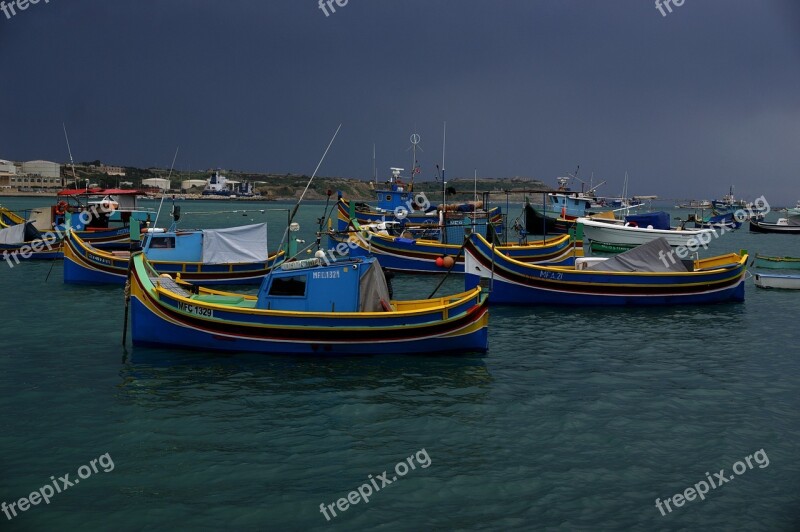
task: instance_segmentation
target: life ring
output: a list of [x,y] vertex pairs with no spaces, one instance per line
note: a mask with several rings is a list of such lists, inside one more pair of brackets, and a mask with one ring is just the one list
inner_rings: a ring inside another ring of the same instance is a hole
[[56,206],[55,211],[56,215],[64,215],[67,211],[68,206],[67,202],[63,201],[59,201]]

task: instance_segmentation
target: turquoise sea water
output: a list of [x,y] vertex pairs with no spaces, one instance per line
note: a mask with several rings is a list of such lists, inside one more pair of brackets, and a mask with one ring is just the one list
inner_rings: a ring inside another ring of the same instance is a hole
[[[486,356],[301,358],[122,348],[123,297],[121,288],[64,286],[59,261],[46,282],[51,262],[0,265],[0,299],[4,312],[0,327],[0,502],[11,504],[68,473],[74,483],[80,467],[108,452],[114,470],[98,472],[9,520],[0,512],[0,530],[551,530],[797,530],[800,526],[800,409],[797,310],[799,293],[760,291],[748,280],[746,303],[703,307],[648,309],[601,309],[491,308],[489,352]],[[248,209],[248,214],[185,215],[183,227],[218,227],[269,219],[271,242],[279,241],[286,213],[254,214],[257,208],[286,208],[284,203],[185,202],[183,212]],[[735,463],[763,449],[770,465],[751,469],[662,517],[654,500],[671,498],[722,470],[730,477]],[[743,230],[716,240],[714,250],[800,256],[800,237],[751,234]],[[327,521],[319,506],[333,504],[385,472],[395,481]],[[395,281],[396,297],[425,296],[440,279],[434,277],[398,276]],[[301,236],[310,243],[322,204],[307,204],[300,210]],[[430,465],[398,477],[394,465],[411,457],[430,457]],[[3,198],[3,205],[16,208],[46,205],[42,200]],[[459,278],[447,280],[445,291],[460,290]]]

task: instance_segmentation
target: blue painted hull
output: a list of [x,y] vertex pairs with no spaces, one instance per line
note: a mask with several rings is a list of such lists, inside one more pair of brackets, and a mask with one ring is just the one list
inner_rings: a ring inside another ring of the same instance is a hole
[[354,343],[334,343],[321,341],[295,342],[283,342],[266,339],[249,339],[222,336],[165,322],[156,316],[137,299],[132,299],[131,304],[131,321],[133,342],[134,346],[149,347],[169,345],[188,349],[224,352],[252,352],[270,354],[308,355],[313,356],[345,355],[428,354],[460,354],[484,352],[488,349],[488,327],[457,337],[421,339],[417,341],[404,340],[388,342]]
[[[437,259],[448,256],[456,260],[451,273],[464,273],[464,258],[461,246],[447,245],[425,240],[415,240],[377,235],[373,235],[369,240],[362,238],[348,247],[348,255],[355,257],[374,256],[378,258],[382,266],[392,270],[413,273],[444,273],[448,271],[448,267],[437,265]],[[517,245],[497,246],[501,251],[516,260],[524,262],[546,263],[564,265],[574,264],[575,256],[583,256],[582,247],[574,248],[569,238],[557,237],[542,243],[534,242],[528,245]],[[339,242],[332,238],[329,243],[332,250]]]
[[[698,293],[679,295],[598,295],[574,293],[542,289],[512,283],[498,278],[490,285],[490,304],[524,305],[573,306],[662,306],[709,304],[727,302],[740,302],[745,300],[745,284],[743,280],[736,285],[727,289],[705,293]],[[466,275],[465,287],[471,287],[478,286],[481,278],[475,275]]]

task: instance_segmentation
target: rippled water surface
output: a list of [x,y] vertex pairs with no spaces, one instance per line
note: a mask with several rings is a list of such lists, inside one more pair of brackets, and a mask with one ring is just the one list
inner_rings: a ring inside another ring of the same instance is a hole
[[[0,263],[0,294],[5,312],[0,327],[0,502],[12,503],[69,472],[74,481],[79,467],[108,452],[114,470],[97,473],[10,520],[0,513],[0,530],[352,530],[377,528],[383,530],[615,530],[797,530],[800,526],[800,387],[798,383],[798,294],[757,290],[749,279],[745,304],[659,309],[557,309],[491,308],[490,351],[486,356],[298,358],[122,348],[123,300],[120,288],[64,286],[59,262],[45,283],[51,263],[27,263],[11,269]],[[662,516],[654,504],[683,491],[722,469],[731,477],[733,464],[762,449],[769,459],[704,495]],[[332,505],[385,471],[391,481],[395,465],[423,450],[431,465],[415,469],[326,522],[319,504]],[[714,242],[717,252],[738,250],[800,256],[800,237],[756,235],[741,231]],[[279,240],[285,213],[250,213],[187,216],[184,226],[226,226],[269,218],[273,243]],[[399,297],[425,297],[439,280],[434,277],[396,277]],[[301,211],[302,236],[309,242],[323,205],[307,205]],[[183,206],[185,212],[242,209],[242,204],[198,202]],[[16,208],[38,205],[33,199],[6,199],[3,204]],[[450,279],[444,290],[458,291],[460,279]]]

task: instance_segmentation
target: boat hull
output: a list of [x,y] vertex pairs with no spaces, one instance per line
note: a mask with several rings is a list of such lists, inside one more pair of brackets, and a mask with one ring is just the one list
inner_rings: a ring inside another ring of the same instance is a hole
[[800,258],[788,257],[777,257],[756,255],[754,262],[756,268],[787,270],[800,270]]
[[715,231],[709,229],[687,230],[671,230],[651,229],[644,227],[627,226],[590,220],[582,218],[579,221],[583,227],[583,232],[585,239],[606,244],[632,246],[643,244],[663,236],[672,247],[684,246],[688,247],[695,246],[703,241],[710,242]]
[[491,304],[589,306],[648,306],[705,304],[744,300],[745,290],[746,256],[735,256],[736,262],[727,267],[720,266],[707,271],[650,273],[602,272],[521,263],[491,250],[487,242],[479,237],[471,237],[466,248],[466,288],[477,286],[489,286]]
[[756,286],[760,288],[773,289],[800,290],[800,275],[789,275],[756,273],[754,276],[754,282]]
[[564,218],[547,214],[543,214],[537,209],[527,204],[525,208],[526,218],[526,231],[530,234],[548,235],[553,234],[568,234],[575,226],[577,218]]
[[785,225],[761,222],[756,220],[750,220],[749,225],[749,229],[751,232],[760,233],[787,234],[800,234],[800,226]]

